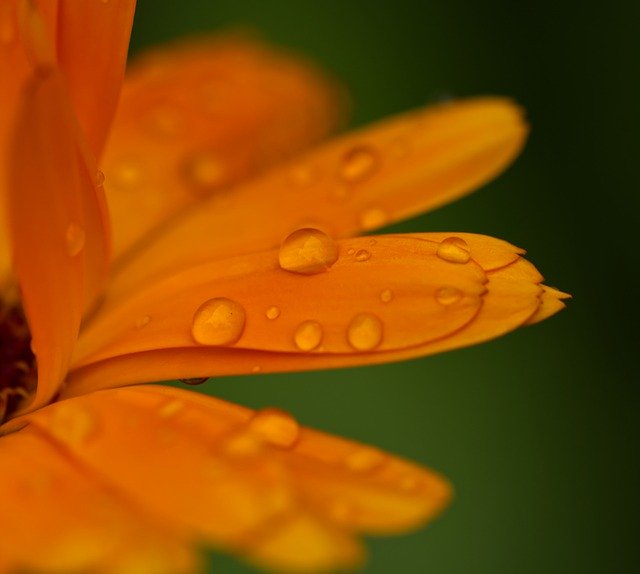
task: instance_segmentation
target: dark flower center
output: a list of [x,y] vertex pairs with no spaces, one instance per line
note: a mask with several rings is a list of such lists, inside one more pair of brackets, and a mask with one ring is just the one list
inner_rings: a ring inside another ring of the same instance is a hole
[[19,405],[35,391],[37,382],[37,375],[35,358],[30,346],[31,336],[25,316],[19,302],[0,299],[0,424],[9,418]]

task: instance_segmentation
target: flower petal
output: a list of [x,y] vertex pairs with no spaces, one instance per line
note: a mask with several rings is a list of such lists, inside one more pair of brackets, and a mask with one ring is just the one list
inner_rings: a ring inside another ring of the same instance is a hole
[[[63,396],[73,396],[102,387],[170,379],[332,368],[395,361],[450,350],[494,338],[523,325],[541,306],[541,276],[532,265],[517,255],[520,250],[500,240],[463,233],[471,257],[467,263],[454,263],[437,255],[442,245],[451,246],[444,234],[367,237],[338,241],[339,257],[330,269],[310,276],[285,271],[278,266],[277,252],[268,252],[200,266],[143,290],[139,295],[105,306],[82,334]],[[192,331],[193,321],[208,311],[217,339],[206,339],[212,332]]]
[[115,254],[120,254],[158,225],[184,207],[263,169],[320,140],[336,127],[340,114],[340,102],[338,90],[319,72],[294,58],[281,54],[245,37],[230,36],[221,39],[188,43],[154,51],[137,61],[129,71],[103,165],[114,229]]
[[60,73],[52,69],[40,71],[27,86],[23,94],[11,148],[8,190],[8,214],[15,267],[22,293],[22,299],[32,334],[33,347],[38,361],[39,380],[37,394],[32,408],[44,404],[53,396],[66,371],[79,327],[83,307],[91,303],[106,275],[108,243],[106,214],[91,158],[81,140]]
[[138,507],[145,516],[154,516],[162,524],[171,524],[179,533],[244,555],[266,566],[301,571],[348,566],[360,560],[362,554],[353,532],[393,533],[412,528],[433,518],[451,498],[448,483],[434,473],[366,446],[303,428],[287,414],[271,408],[256,412],[193,392],[165,387],[148,386],[95,393],[55,404],[21,419],[48,435],[92,473],[101,478]]
[[335,237],[351,236],[438,206],[468,193],[500,172],[510,163],[522,147],[527,131],[520,108],[502,98],[481,98],[450,103],[412,112],[340,138],[247,184],[216,194],[169,225],[117,269],[111,287],[113,294],[136,288],[146,277],[173,272],[185,265],[273,248],[292,230],[304,226],[323,227]]
[[[0,526],[0,572],[95,572],[99,574],[130,572],[142,574],[169,574],[193,572],[196,562],[190,550],[179,540],[179,536],[150,519],[70,453],[64,445],[58,444],[33,424],[0,438],[0,457],[3,463],[0,478],[0,495],[4,520]],[[73,420],[57,417],[57,424],[74,425]],[[12,427],[23,426],[25,422],[11,421]],[[6,424],[1,431],[10,430]]]
[[136,0],[83,1],[60,2],[57,32],[57,53],[59,65],[64,73],[76,112],[95,157],[101,155],[116,108],[124,74],[131,28],[136,4]]
[[541,321],[555,314],[566,307],[566,305],[562,300],[571,298],[571,295],[549,286],[541,285],[543,292],[541,296],[541,305],[533,316],[528,319],[527,324],[533,324]]

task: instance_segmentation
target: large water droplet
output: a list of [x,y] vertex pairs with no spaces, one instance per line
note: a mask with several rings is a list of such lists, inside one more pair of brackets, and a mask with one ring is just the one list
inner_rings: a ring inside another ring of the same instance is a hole
[[452,236],[445,239],[439,244],[437,251],[437,255],[442,259],[449,262],[462,264],[467,263],[470,259],[470,254],[469,247],[466,241],[459,237]]
[[298,326],[294,334],[294,341],[296,346],[303,351],[311,351],[319,346],[323,336],[323,330],[321,325],[316,321],[309,320],[302,323]]
[[384,289],[380,294],[380,300],[384,303],[388,303],[393,299],[394,295],[392,290],[390,289]]
[[447,286],[437,289],[435,296],[437,301],[441,304],[445,306],[449,306],[454,304],[461,300],[463,294],[461,290],[455,287],[451,286]]
[[335,241],[322,231],[312,228],[303,228],[292,233],[283,241],[279,254],[279,262],[282,269],[299,274],[316,274],[327,270],[338,260],[338,247]]
[[287,448],[292,447],[299,438],[300,428],[297,422],[292,416],[285,412],[274,408],[268,408],[260,410],[256,413],[249,423],[249,430],[265,442],[275,446]]
[[362,228],[366,230],[374,229],[380,227],[384,226],[388,221],[388,217],[386,213],[380,208],[370,208],[363,212],[360,219],[360,223]]
[[69,256],[73,257],[79,254],[84,247],[86,239],[85,231],[81,226],[76,223],[72,223],[67,226],[65,238],[66,244],[66,249]]
[[196,342],[205,345],[227,345],[235,343],[241,336],[245,327],[246,315],[244,308],[238,303],[230,299],[221,297],[211,299],[202,304],[195,313],[192,322],[192,336]]
[[349,454],[345,460],[345,464],[351,471],[364,473],[371,471],[379,467],[385,462],[387,458],[385,454],[376,448],[368,447],[363,446]]
[[358,146],[349,151],[344,157],[340,165],[339,170],[340,177],[349,183],[353,183],[364,180],[373,174],[376,168],[378,161],[377,155],[370,147],[364,146]]
[[89,410],[73,401],[63,401],[56,406],[51,420],[51,426],[53,433],[56,437],[64,442],[74,446],[78,446],[90,438],[96,432],[97,424],[94,416]]
[[368,251],[363,249],[359,249],[355,254],[355,258],[357,262],[363,262],[369,260],[372,254]]
[[352,320],[348,328],[347,337],[349,344],[355,349],[359,351],[368,351],[378,347],[382,340],[383,332],[383,328],[381,320],[375,315],[367,313],[363,313],[355,316]]
[[280,315],[280,309],[276,306],[270,306],[266,311],[266,316],[269,320],[273,320],[277,319]]

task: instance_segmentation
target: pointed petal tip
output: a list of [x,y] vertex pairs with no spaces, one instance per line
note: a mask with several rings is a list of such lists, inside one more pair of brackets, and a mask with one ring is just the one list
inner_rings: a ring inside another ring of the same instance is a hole
[[526,323],[526,325],[531,325],[542,321],[556,314],[565,308],[566,304],[562,300],[572,299],[572,295],[561,291],[553,287],[546,286],[541,284],[542,292],[540,295],[540,304],[536,312],[530,317]]

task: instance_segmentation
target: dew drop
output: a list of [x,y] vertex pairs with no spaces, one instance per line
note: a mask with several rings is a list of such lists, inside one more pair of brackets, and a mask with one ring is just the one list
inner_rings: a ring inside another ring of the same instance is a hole
[[176,400],[171,400],[166,403],[159,409],[158,413],[161,418],[169,418],[173,416],[183,409],[185,405],[182,401]]
[[192,386],[196,386],[204,383],[208,381],[209,377],[196,377],[192,378],[185,378],[179,379],[180,382],[184,384]]
[[463,294],[461,290],[455,287],[451,286],[446,286],[438,289],[435,295],[437,302],[445,306],[449,306],[454,304],[461,300]]
[[252,367],[251,372],[253,373],[257,373],[261,372],[262,369],[261,368],[259,365],[256,365]]
[[335,241],[322,231],[312,228],[302,228],[289,235],[283,242],[279,252],[279,263],[282,269],[290,272],[309,275],[326,271],[338,260],[338,247]]
[[353,248],[349,248],[347,252],[347,254],[351,256],[352,255],[354,255],[355,251],[355,249]]
[[298,326],[294,334],[294,341],[297,348],[303,351],[311,351],[319,346],[323,336],[323,330],[321,325],[316,321],[309,320],[302,323]]
[[292,447],[299,438],[300,428],[297,422],[292,416],[285,412],[274,408],[267,408],[258,411],[250,421],[248,427],[250,432],[257,436],[266,443],[276,446],[287,448]]
[[136,329],[141,329],[148,325],[151,321],[151,317],[148,315],[144,315],[136,320],[135,325]]
[[191,331],[194,340],[198,343],[204,345],[227,345],[235,343],[242,336],[246,319],[245,309],[238,303],[228,298],[213,298],[202,304],[194,314]]
[[394,295],[393,291],[390,289],[386,289],[380,292],[380,300],[384,303],[388,303],[393,299]]
[[277,319],[280,315],[280,309],[276,306],[270,306],[266,311],[266,316],[269,320],[273,320]]
[[55,436],[66,443],[77,446],[85,442],[95,433],[97,425],[94,415],[88,410],[79,404],[72,402],[61,402],[56,408],[51,419],[52,430]]
[[234,435],[229,438],[224,445],[224,450],[227,455],[243,458],[256,456],[263,451],[263,445],[260,440],[260,438],[248,432],[242,432]]
[[372,254],[368,251],[363,249],[359,249],[355,254],[355,257],[356,261],[360,262],[364,262],[370,259],[371,255]]
[[383,328],[381,320],[376,315],[364,313],[355,316],[348,327],[347,336],[349,344],[355,349],[359,351],[369,351],[379,346],[382,340]]
[[86,238],[84,229],[76,223],[72,223],[67,226],[65,237],[66,243],[66,249],[69,256],[73,257],[78,255],[84,247]]
[[381,227],[387,223],[388,219],[387,215],[382,209],[378,208],[370,208],[362,213],[360,220],[361,227],[366,230],[374,229],[375,228]]
[[366,146],[358,146],[349,151],[343,158],[339,168],[340,177],[344,180],[350,183],[354,183],[365,179],[373,174],[378,162],[376,153],[370,148]]
[[184,173],[189,183],[199,191],[203,190],[208,191],[220,186],[224,181],[225,175],[225,168],[218,156],[210,152],[202,152],[193,155],[187,159],[184,165]]
[[103,172],[99,170],[98,170],[96,174],[96,180],[95,178],[96,187],[98,187],[98,188],[103,186],[105,181],[105,176]]
[[470,260],[470,254],[469,247],[466,241],[462,238],[453,236],[443,240],[438,247],[437,252],[438,257],[448,262],[464,264]]
[[372,471],[382,465],[386,460],[386,455],[376,448],[366,447],[361,447],[348,455],[345,460],[346,467],[355,472],[363,473]]

